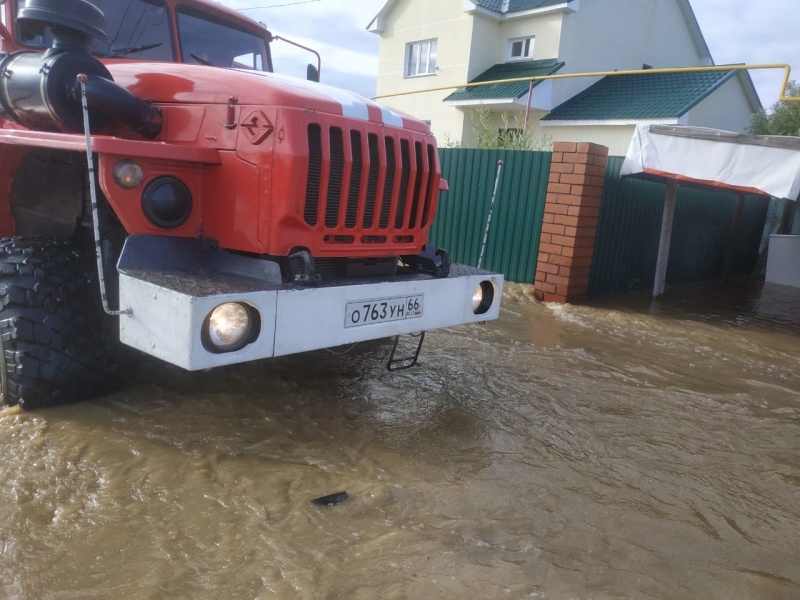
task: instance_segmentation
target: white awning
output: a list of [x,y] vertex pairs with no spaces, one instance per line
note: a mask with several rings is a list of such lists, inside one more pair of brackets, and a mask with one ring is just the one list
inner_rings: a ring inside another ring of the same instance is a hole
[[796,201],[800,192],[800,137],[746,135],[704,128],[656,125],[639,125],[636,130],[619,175],[674,180],[767,195]]

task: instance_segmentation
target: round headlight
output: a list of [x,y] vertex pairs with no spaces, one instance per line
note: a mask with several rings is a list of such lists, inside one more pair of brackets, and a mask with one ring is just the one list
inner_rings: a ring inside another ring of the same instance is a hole
[[252,341],[252,334],[254,330],[254,324],[251,312],[245,305],[238,303],[226,303],[217,307],[211,312],[206,320],[206,337],[210,350],[218,352],[227,352],[239,350]]
[[138,164],[131,160],[120,160],[115,166],[113,175],[116,182],[119,186],[125,189],[134,189],[143,181],[143,170]]
[[184,223],[191,214],[193,202],[190,190],[184,183],[175,177],[163,176],[154,180],[147,185],[142,196],[142,208],[149,221],[160,228],[169,229],[178,227]]
[[485,314],[492,306],[494,302],[494,285],[489,281],[483,281],[477,286],[473,292],[472,301],[472,309],[475,315]]

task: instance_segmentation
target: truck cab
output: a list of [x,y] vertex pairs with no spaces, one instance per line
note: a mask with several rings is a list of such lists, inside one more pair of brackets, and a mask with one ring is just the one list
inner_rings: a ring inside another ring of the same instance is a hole
[[[33,407],[100,393],[113,385],[114,345],[119,342],[192,371],[498,317],[503,276],[449,263],[447,252],[429,245],[428,234],[440,192],[448,187],[441,178],[436,143],[426,124],[347,91],[273,73],[270,46],[275,38],[264,26],[208,0],[25,0],[2,2],[0,73],[0,314],[1,367],[4,402]],[[32,268],[37,285],[26,295]]]

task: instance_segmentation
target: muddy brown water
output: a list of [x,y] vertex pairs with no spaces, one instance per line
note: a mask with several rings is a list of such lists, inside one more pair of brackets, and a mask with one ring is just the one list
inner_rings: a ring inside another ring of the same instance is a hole
[[[36,413],[2,412],[0,424],[0,597],[29,599],[126,598],[285,598],[290,599],[567,598],[798,598],[800,588],[800,291],[771,286],[689,286],[670,291],[668,299],[653,305],[644,295],[613,297],[583,308],[536,304],[526,287],[511,285],[499,322],[430,333],[419,368],[394,374],[384,370],[385,343],[364,344],[346,354],[314,353],[195,374],[145,360],[122,390],[106,398]],[[351,497],[341,505],[319,508],[311,499],[343,490]]]

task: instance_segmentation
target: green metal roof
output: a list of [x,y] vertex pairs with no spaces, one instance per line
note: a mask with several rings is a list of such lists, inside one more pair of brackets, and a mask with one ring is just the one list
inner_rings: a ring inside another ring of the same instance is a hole
[[713,71],[707,72],[660,73],[613,76],[607,76],[584,91],[558,106],[542,119],[543,121],[612,120],[626,120],[676,118],[683,115],[734,76],[736,71]]
[[555,5],[564,4],[569,0],[508,0],[508,8],[505,12],[503,9],[504,0],[471,0],[477,5],[492,11],[501,13],[506,12],[510,13],[549,7]]
[[[494,65],[469,83],[475,83],[553,74],[564,66],[565,62],[559,62],[555,59],[546,59],[544,60],[518,61]],[[517,83],[504,83],[466,88],[460,88],[444,99],[444,103],[455,102],[465,102],[487,100],[518,99],[525,95],[529,90],[529,82],[519,82]],[[535,85],[541,82],[534,82]]]

